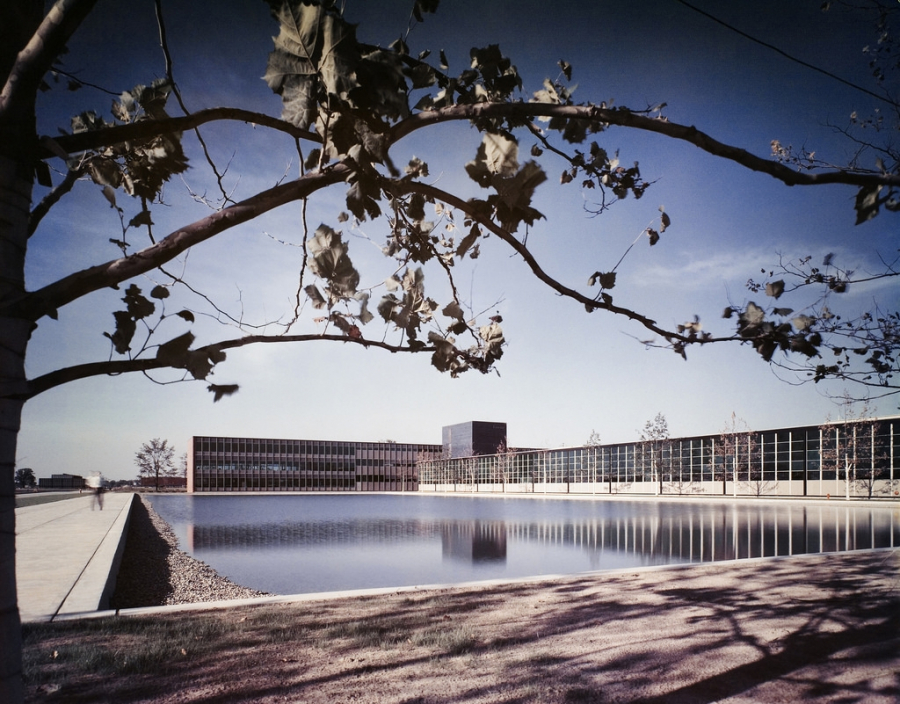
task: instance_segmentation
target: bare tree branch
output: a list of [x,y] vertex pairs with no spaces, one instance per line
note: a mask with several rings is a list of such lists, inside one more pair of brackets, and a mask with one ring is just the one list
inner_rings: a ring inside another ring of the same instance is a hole
[[347,166],[336,165],[324,171],[309,173],[295,181],[274,187],[177,230],[153,245],[131,255],[101,264],[70,275],[32,293],[27,293],[18,300],[0,302],[0,314],[37,320],[45,315],[54,315],[57,309],[100,288],[115,287],[121,282],[152,270],[171,260],[187,249],[212,237],[284,204],[301,199],[325,187],[345,180],[352,170]]
[[473,120],[483,118],[514,118],[522,120],[538,117],[558,117],[579,120],[588,120],[648,131],[690,143],[711,154],[734,162],[751,170],[767,174],[788,185],[808,185],[841,184],[857,186],[900,185],[900,174],[842,169],[814,173],[797,171],[775,161],[759,157],[743,149],[722,143],[694,127],[677,124],[662,118],[648,117],[624,108],[606,108],[592,105],[582,106],[539,103],[481,103],[470,105],[458,105],[416,113],[397,124],[391,131],[391,141],[395,142],[416,130],[438,123],[457,120]]
[[[52,138],[56,145],[69,154],[76,154],[87,150],[98,149],[127,141],[146,139],[160,135],[191,130],[208,122],[224,120],[238,121],[266,127],[280,131],[295,138],[320,143],[321,139],[318,135],[307,130],[302,130],[283,120],[260,113],[243,109],[219,107],[202,110],[186,116],[159,120],[147,120],[69,135],[64,135]],[[56,156],[55,152],[45,147],[39,153],[40,158],[46,159]]]
[[481,214],[467,202],[454,195],[430,185],[412,181],[394,181],[392,187],[398,192],[418,193],[443,202],[465,213],[506,243],[520,256],[539,280],[561,295],[579,302],[590,312],[594,310],[605,310],[637,322],[649,330],[663,337],[669,342],[698,343],[729,341],[737,339],[733,336],[714,338],[698,338],[667,330],[659,326],[656,321],[629,309],[614,305],[605,301],[592,298],[566,286],[545,272],[528,248],[506,230]]
[[[166,28],[163,13],[161,0],[155,0],[155,8],[159,33],[159,41],[164,55],[166,67],[166,74],[179,105],[186,116],[191,114],[186,105],[174,77],[172,56],[168,44]],[[214,174],[222,197],[222,204],[233,202],[223,183],[224,173],[220,173],[210,153],[207,145],[198,127],[194,127],[194,132],[200,144],[206,160]]]
[[51,190],[32,211],[29,217],[28,228],[28,236],[29,238],[34,234],[42,219],[59,200],[72,189],[77,180],[83,175],[83,171],[79,168],[72,168],[67,171],[63,181]]
[[[807,185],[842,184],[862,187],[883,185],[900,186],[900,174],[854,169],[839,169],[817,172],[798,171],[776,161],[757,156],[743,149],[722,143],[692,126],[681,125],[662,118],[647,117],[627,109],[535,103],[481,103],[472,105],[456,105],[444,108],[419,112],[401,121],[392,128],[389,142],[394,144],[416,130],[443,122],[484,118],[512,118],[524,120],[540,117],[558,117],[576,120],[587,120],[648,131],[690,143],[711,154],[734,162],[751,170],[767,174],[788,185]],[[233,108],[212,108],[188,116],[163,120],[150,120],[55,138],[55,142],[66,152],[74,153],[137,139],[144,139],[162,134],[188,130],[207,122],[218,120],[234,120],[253,123],[276,129],[297,138],[321,143],[318,134],[297,128],[282,120],[250,111]],[[43,159],[54,155],[49,149],[41,153]]]
[[[50,372],[27,382],[24,392],[8,396],[21,400],[27,400],[60,385],[85,378],[167,369],[181,369],[172,366],[169,362],[155,358],[141,358],[137,359],[112,360],[75,365]],[[209,352],[240,348],[255,344],[266,344],[325,341],[357,344],[366,348],[375,347],[394,353],[411,353],[434,352],[436,348],[431,346],[423,346],[413,347],[401,345],[394,345],[382,341],[329,334],[306,334],[302,335],[254,335],[223,341],[198,348],[196,352]]]

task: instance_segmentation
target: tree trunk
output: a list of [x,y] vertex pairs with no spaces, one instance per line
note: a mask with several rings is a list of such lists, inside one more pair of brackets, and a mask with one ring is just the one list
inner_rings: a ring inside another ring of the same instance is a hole
[[[17,437],[20,426],[23,401],[9,398],[24,384],[24,355],[31,327],[31,322],[6,317],[0,312],[0,702],[20,703],[25,697],[22,677],[21,630],[18,610],[15,562],[15,488],[14,483]],[[34,134],[32,102],[29,122],[27,110],[24,115],[6,107],[0,121],[0,306],[24,292],[24,261],[27,242],[27,223],[31,199],[31,162],[22,158],[30,142],[22,139]],[[4,2],[0,8],[0,92],[6,88],[7,79],[21,49],[40,20],[43,5],[36,0],[22,0],[15,2]]]
[[[26,379],[25,372],[25,354],[29,338],[34,325],[32,321],[0,314],[0,647],[0,702],[16,703],[23,700],[20,618],[18,613],[15,562],[15,502],[14,479],[18,432],[20,428]],[[27,242],[27,225],[31,199],[30,168],[23,168],[22,161],[0,153],[0,304],[24,293],[24,265]]]
[[[17,436],[19,428],[23,403],[0,398],[0,647],[0,701],[12,703],[22,701],[24,697],[22,678],[21,629],[17,604],[15,528],[15,503],[14,476]],[[0,366],[0,373],[4,381],[13,365],[4,359]],[[0,322],[0,336],[5,342],[8,338],[4,325]],[[13,356],[5,348],[2,357]],[[24,364],[18,367],[24,371]]]
[[17,602],[15,538],[15,498],[14,479],[18,436],[25,396],[25,353],[34,322],[9,315],[6,305],[19,299],[25,292],[24,264],[28,239],[28,224],[34,175],[35,121],[35,103],[36,85],[30,76],[17,75],[16,80],[7,81],[14,65],[42,18],[44,4],[39,0],[16,0],[3,3],[0,13],[0,90],[4,91],[4,100],[0,114],[0,702],[14,704],[24,700],[22,671],[21,628]]

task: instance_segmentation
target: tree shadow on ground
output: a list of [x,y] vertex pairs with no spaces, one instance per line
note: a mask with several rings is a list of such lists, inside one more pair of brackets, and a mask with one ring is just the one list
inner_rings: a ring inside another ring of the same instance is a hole
[[896,701],[900,696],[900,681],[894,675],[900,662],[900,605],[895,554],[880,552],[810,559],[768,560],[662,571],[569,578],[555,582],[510,584],[486,589],[459,589],[234,610],[214,616],[243,625],[196,657],[175,658],[157,673],[106,679],[101,685],[94,676],[76,679],[45,701],[131,703],[182,700],[196,703],[294,701],[387,701],[423,704],[638,701],[707,703],[742,694],[756,698],[760,688],[776,687],[780,698],[843,702]]

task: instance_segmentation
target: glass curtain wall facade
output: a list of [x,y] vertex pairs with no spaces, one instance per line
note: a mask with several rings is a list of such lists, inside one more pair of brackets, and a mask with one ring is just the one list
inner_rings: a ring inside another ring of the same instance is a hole
[[282,491],[413,491],[417,489],[417,463],[424,458],[438,458],[441,454],[441,445],[347,442],[333,441],[194,436],[190,439],[188,454],[188,492],[223,491],[277,492]]
[[597,446],[518,452],[460,458],[434,458],[418,466],[420,489],[430,490],[533,491],[587,493],[692,494],[887,497],[900,498],[900,417],[813,426]]

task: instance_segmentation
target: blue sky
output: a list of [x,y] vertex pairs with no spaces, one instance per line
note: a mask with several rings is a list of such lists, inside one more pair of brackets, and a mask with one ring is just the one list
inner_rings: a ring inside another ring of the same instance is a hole
[[[421,359],[331,343],[270,346],[233,351],[212,380],[242,385],[239,393],[214,405],[202,382],[160,386],[141,376],[88,379],[49,391],[26,404],[18,453],[19,465],[33,467],[38,475],[99,470],[113,479],[134,477],[133,455],[142,442],[167,437],[181,453],[192,434],[440,443],[440,426],[474,419],[508,422],[511,445],[549,447],[582,444],[595,428],[605,442],[632,441],[645,421],[662,411],[673,435],[717,433],[734,413],[755,429],[819,423],[839,412],[830,398],[844,387],[785,384],[750,348],[732,345],[690,350],[687,359],[639,344],[645,331],[625,320],[585,310],[542,287],[518,260],[491,238],[476,262],[453,273],[471,310],[501,312],[508,346],[496,374],[449,379]],[[560,58],[572,63],[577,99],[643,108],[665,101],[667,116],[765,157],[774,138],[841,164],[852,148],[830,125],[846,125],[852,111],[868,115],[878,102],[729,31],[673,0],[633,2],[445,2],[407,39],[412,51],[445,49],[453,73],[466,67],[470,47],[498,43],[524,76],[526,100],[546,77],[557,77]],[[725,305],[753,299],[744,283],[784,257],[836,255],[837,263],[856,270],[873,269],[897,251],[896,220],[885,215],[855,228],[852,188],[792,189],[661,137],[612,129],[597,138],[609,152],[619,149],[623,164],[639,161],[645,179],[656,181],[640,201],[626,200],[601,217],[589,217],[582,207],[591,194],[557,182],[561,161],[542,160],[550,179],[537,192],[535,206],[547,216],[530,231],[528,242],[546,269],[566,284],[583,288],[591,272],[608,270],[664,205],[674,224],[652,250],[642,240],[620,266],[615,299],[672,326],[700,315],[706,330],[727,334],[731,323],[719,318]],[[190,109],[232,104],[277,116],[281,104],[261,79],[276,26],[262,1],[164,3],[175,74]],[[299,240],[300,206],[294,204],[204,244],[171,268],[185,270],[188,280],[247,321],[271,321],[289,314],[300,260]],[[817,2],[722,3],[696,0],[696,6],[808,62],[870,88],[862,47],[873,38],[868,21],[836,11],[822,15]],[[101,0],[65,57],[65,67],[87,80],[119,92],[164,74],[151,0],[123,3]],[[95,186],[83,182],[32,237],[27,274],[31,288],[117,254],[118,220]],[[57,321],[42,320],[29,349],[29,375],[110,355],[106,338],[121,293],[109,290],[66,307]],[[229,125],[202,130],[219,164],[230,163],[226,181],[239,199],[298,171],[290,141],[259,129]],[[475,153],[481,137],[468,126],[454,125],[412,136],[392,152],[396,164],[417,156],[430,163],[432,180],[467,197],[479,193],[461,168]],[[364,285],[377,286],[390,271],[378,250],[386,231],[384,223],[338,224],[344,190],[338,186],[312,198],[307,217],[312,230],[321,222],[344,230]],[[184,137],[194,168],[166,188],[166,206],[154,212],[159,235],[210,212],[185,194],[214,192],[192,136]],[[362,40],[386,45],[405,30],[410,2],[349,0],[346,9]],[[81,109],[107,110],[111,97],[89,89],[71,93],[59,89],[42,96],[40,130],[52,134]],[[853,290],[839,302],[849,311],[878,303],[897,309],[896,285]],[[203,343],[234,334],[202,319],[193,328]],[[425,273],[436,297],[447,294],[437,271]],[[875,407],[882,415],[896,414],[897,400],[888,399]],[[374,320],[363,333],[378,339],[383,333]],[[181,291],[171,305],[198,305]],[[132,214],[137,206],[121,194],[118,202]],[[135,282],[147,291],[161,276]],[[307,308],[304,329],[316,330]]]

